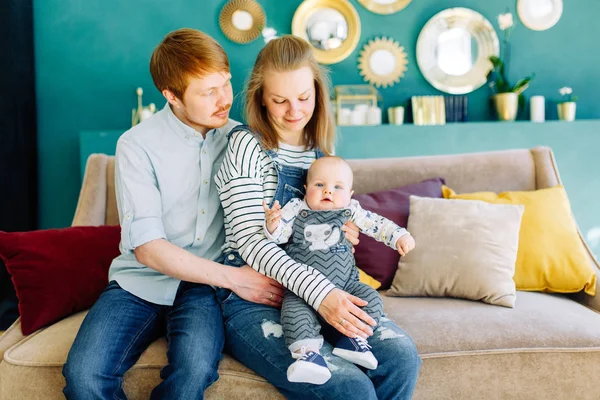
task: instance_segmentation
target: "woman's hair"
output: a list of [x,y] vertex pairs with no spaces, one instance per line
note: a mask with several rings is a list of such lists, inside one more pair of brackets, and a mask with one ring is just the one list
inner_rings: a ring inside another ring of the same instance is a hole
[[184,28],[169,33],[155,49],[152,55],[150,63],[150,71],[155,85],[160,92],[168,88],[177,98],[182,99],[191,77],[201,77],[215,72],[230,71],[230,67],[227,55],[221,46],[211,36],[194,29]]
[[293,71],[306,66],[310,67],[314,77],[315,93],[315,107],[313,115],[305,128],[304,141],[307,148],[318,148],[328,155],[332,153],[334,144],[336,128],[330,104],[329,79],[327,71],[317,63],[307,42],[300,38],[290,35],[286,35],[272,40],[259,52],[247,85],[245,110],[247,123],[255,131],[261,134],[261,141],[264,149],[273,149],[278,147],[279,137],[268,116],[266,108],[263,104],[263,95],[265,76],[270,72],[284,72]]

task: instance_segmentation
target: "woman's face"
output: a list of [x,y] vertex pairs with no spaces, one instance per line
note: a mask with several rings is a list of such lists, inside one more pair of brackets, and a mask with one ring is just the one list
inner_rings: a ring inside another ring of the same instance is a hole
[[303,138],[303,132],[305,127],[310,120],[313,114],[315,106],[315,92],[314,77],[312,71],[307,65],[296,70],[283,72],[277,72],[269,71],[266,73],[263,90],[263,102],[270,120],[278,134],[282,137],[289,137],[297,134]]

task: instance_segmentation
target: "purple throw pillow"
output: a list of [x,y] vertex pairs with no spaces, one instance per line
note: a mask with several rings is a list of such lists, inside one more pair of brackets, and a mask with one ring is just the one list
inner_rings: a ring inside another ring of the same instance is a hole
[[[422,197],[442,198],[442,187],[445,183],[443,178],[433,178],[416,183],[389,190],[352,196],[361,204],[363,209],[374,212],[393,221],[401,227],[406,227],[409,215],[409,198],[411,194]],[[390,287],[397,269],[400,256],[397,251],[363,234],[359,236],[360,243],[355,247],[355,257],[357,266],[382,284],[381,289],[386,289]]]

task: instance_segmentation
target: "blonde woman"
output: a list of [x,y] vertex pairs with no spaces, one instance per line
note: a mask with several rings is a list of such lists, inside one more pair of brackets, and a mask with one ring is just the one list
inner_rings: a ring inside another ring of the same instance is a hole
[[[324,276],[310,266],[295,262],[279,247],[264,236],[263,225],[265,218],[263,202],[270,207],[277,200],[283,207],[290,199],[303,196],[307,168],[315,159],[332,153],[335,136],[335,126],[329,105],[328,78],[313,57],[309,46],[304,40],[291,36],[283,36],[268,43],[258,56],[248,83],[246,99],[246,117],[250,127],[240,126],[231,131],[225,158],[215,179],[225,214],[226,243],[225,264],[242,267],[246,264],[278,281],[316,310],[324,322],[322,330],[325,341],[319,351],[333,375],[324,385],[289,382],[286,372],[293,361],[281,331],[280,310],[274,307],[281,303],[280,294],[264,293],[262,297],[273,302],[272,306],[246,301],[225,288],[219,292],[225,325],[226,346],[235,357],[271,382],[288,398],[354,398],[358,392],[363,399],[409,399],[414,389],[421,361],[410,337],[386,317],[375,332],[370,328],[376,323],[360,308],[367,303],[337,288]],[[364,371],[353,364],[333,355],[330,342],[335,342],[340,335],[368,337],[372,335],[372,352],[379,361],[377,370]],[[346,235],[356,244],[357,230],[355,226],[345,226]]]

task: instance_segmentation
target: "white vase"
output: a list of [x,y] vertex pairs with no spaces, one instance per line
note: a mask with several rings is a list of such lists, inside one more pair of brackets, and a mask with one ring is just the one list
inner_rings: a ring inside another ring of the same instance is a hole
[[569,121],[573,121],[575,120],[576,112],[576,103],[574,102],[564,102],[562,103],[558,103],[557,106],[558,116],[559,120]]

